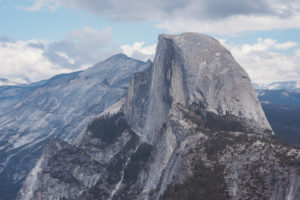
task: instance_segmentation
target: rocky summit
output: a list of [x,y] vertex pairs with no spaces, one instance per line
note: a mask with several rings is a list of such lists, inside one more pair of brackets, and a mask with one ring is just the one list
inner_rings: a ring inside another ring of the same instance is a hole
[[114,104],[91,122],[80,137],[77,144],[71,145],[56,139],[51,140],[47,145],[35,168],[31,171],[18,195],[18,199],[56,199],[83,200],[96,199],[129,200],[192,199],[220,200],[229,199],[266,199],[275,200],[286,199],[300,199],[300,150],[278,141],[274,135],[257,98],[248,75],[225,48],[216,40],[208,36],[196,33],[185,33],[178,35],[160,35],[153,63],[146,70],[134,74],[131,80],[127,97]]

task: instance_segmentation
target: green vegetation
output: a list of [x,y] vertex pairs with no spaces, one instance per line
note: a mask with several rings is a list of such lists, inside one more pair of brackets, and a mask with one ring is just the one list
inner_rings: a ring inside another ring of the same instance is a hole
[[224,170],[222,166],[214,166],[214,169],[209,168],[204,165],[201,161],[197,161],[194,167],[194,172],[193,176],[189,177],[183,184],[179,184],[174,186],[169,186],[161,199],[166,200],[194,200],[198,199],[209,200],[225,200],[230,198],[226,190],[226,186],[224,178],[223,171]]
[[139,172],[147,166],[147,162],[150,156],[152,149],[152,145],[151,145],[147,143],[142,143],[138,148],[136,152],[132,155],[130,160],[124,173],[124,183],[129,184],[131,184],[135,182],[137,178]]
[[212,131],[224,131],[241,132],[245,132],[247,133],[253,131],[251,128],[246,125],[247,124],[243,119],[231,114],[232,113],[226,113],[226,115],[218,115],[212,112],[210,112],[205,109],[205,105],[204,105],[200,103],[199,104],[193,103],[194,104],[189,107],[189,112],[182,110],[184,114],[184,117],[190,120],[194,123],[203,128],[208,129]]
[[138,143],[138,137],[134,132],[130,130],[131,137],[122,150],[116,155],[114,157],[110,163],[109,164],[107,168],[109,172],[108,177],[108,183],[113,184],[117,183],[121,178],[121,174],[125,166],[127,159],[136,147]]
[[124,117],[123,113],[117,113],[117,114],[109,116],[103,116],[95,120],[88,126],[87,131],[91,132],[93,136],[100,138],[104,142],[110,144],[114,142],[125,130],[129,128],[128,124]]
[[153,147],[150,144],[146,143],[142,143],[138,148],[131,156],[127,166],[125,170],[124,171],[124,177],[123,182],[124,186],[120,192],[116,195],[114,199],[119,199],[126,200],[137,199],[137,195],[141,192],[138,187],[140,186],[133,184],[137,183],[138,176],[141,172],[142,170],[146,168],[150,158]]

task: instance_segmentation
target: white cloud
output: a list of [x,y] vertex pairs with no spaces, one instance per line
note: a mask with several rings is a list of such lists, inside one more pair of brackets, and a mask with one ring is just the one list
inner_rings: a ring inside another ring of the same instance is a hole
[[59,3],[57,2],[56,2],[49,0],[44,0],[40,1],[35,1],[33,5],[29,7],[25,7],[25,9],[24,6],[21,7],[17,7],[22,9],[22,8],[28,11],[39,11],[45,7],[46,6],[51,10],[55,10],[59,7]]
[[34,0],[32,7],[33,10],[48,8],[52,9],[60,6],[64,7],[68,7],[86,10],[94,13],[98,15],[105,15],[112,18],[121,19],[148,19],[155,20],[159,18],[173,18],[176,16],[181,16],[182,18],[205,19],[219,19],[241,15],[263,15],[285,17],[292,16],[295,12],[299,11],[299,2],[296,0],[254,0],[250,1],[230,0],[182,0],[175,0],[171,1],[167,0],[154,0],[150,1],[146,0],[129,0],[125,1],[121,0],[112,0],[108,1],[104,0],[84,0],[86,1],[78,0]]
[[291,41],[283,43],[279,43],[275,40],[269,38],[264,40],[259,38],[255,44],[246,44],[240,45],[224,44],[232,53],[235,58],[248,73],[253,82],[264,84],[273,82],[278,81],[284,81],[299,80],[300,74],[300,66],[299,62],[300,50],[295,51],[293,55],[287,55],[283,53],[279,53],[276,49],[284,47],[293,46],[289,44],[295,43]]
[[[60,73],[66,73],[87,68],[96,62],[104,59],[113,54],[121,51],[131,57],[142,60],[153,59],[155,52],[156,44],[146,46],[144,42],[137,42],[131,45],[125,45],[120,48],[112,48],[110,40],[111,28],[107,28],[101,32],[87,27],[80,31],[79,30],[71,32],[66,40],[52,43],[48,41],[36,40],[20,41],[0,40],[0,77],[4,77],[16,82],[21,82],[27,79],[34,81],[45,79]],[[277,49],[284,50],[297,47],[298,43],[291,41],[281,43],[271,38],[264,39],[258,38],[256,43],[252,44],[234,45],[223,39],[219,39],[232,53],[236,59],[246,70],[254,82],[264,84],[277,81],[299,80],[300,74],[300,48],[296,49],[292,55],[285,54]]]
[[[295,53],[292,59],[294,63],[297,63],[298,65],[298,73],[300,74],[300,49],[297,49],[295,52]],[[300,76],[299,76],[298,80],[300,81]]]
[[40,80],[59,73],[66,73],[72,71],[70,70],[61,68],[58,66],[52,63],[43,55],[44,51],[40,49],[29,46],[32,44],[40,43],[40,41],[31,40],[29,41],[22,41],[10,42],[6,43],[4,42],[0,42],[0,76],[4,77],[16,82],[24,82],[21,80],[31,79],[29,80],[35,81]]
[[296,28],[300,28],[300,14],[286,18],[282,18],[277,16],[245,16],[241,15],[237,16],[233,16],[228,18],[213,20],[205,20],[189,19],[177,18],[163,21],[156,26],[159,28],[165,29],[169,32],[196,32],[216,34],[235,34],[246,31],[264,30],[281,29]]
[[75,60],[71,58],[64,52],[62,52],[56,51],[55,53],[62,58],[66,59],[71,65],[74,65],[75,64]]
[[77,30],[70,33],[65,40],[57,42],[51,42],[43,40],[13,41],[7,40],[0,40],[0,78],[6,78],[12,81],[19,82],[24,82],[24,80],[39,81],[61,73],[67,73],[79,70],[85,69],[115,53],[121,52],[120,48],[113,45],[111,38],[112,31],[110,26],[100,31],[96,30],[86,26],[83,30]]
[[110,40],[112,33],[112,29],[111,27],[107,27],[101,31],[101,32],[95,29],[93,29],[87,26],[88,27],[83,28],[83,30],[77,30],[73,31],[69,34],[69,38],[72,39],[79,41],[86,45],[94,45],[92,46],[107,45],[109,42],[110,44]]
[[[62,41],[50,43],[45,51],[45,55],[51,60],[51,62],[60,64],[67,68],[78,68],[84,65],[91,65],[112,55],[113,54],[121,52],[121,50],[118,46],[114,45],[111,39],[112,33],[112,27],[107,27],[101,31],[93,29],[89,27],[86,27],[82,30],[76,30],[69,33],[66,39]],[[66,56],[61,56],[58,52],[63,52]],[[69,62],[71,58],[72,62]]]
[[292,48],[297,46],[299,44],[296,42],[290,41],[286,41],[288,42],[282,43],[277,44],[273,47],[280,50],[284,50]]
[[144,46],[145,42],[144,41],[142,42],[136,42],[132,45],[124,45],[121,47],[123,51],[127,56],[142,60],[146,61],[147,59],[151,59],[153,60],[156,48],[156,44],[147,46]]

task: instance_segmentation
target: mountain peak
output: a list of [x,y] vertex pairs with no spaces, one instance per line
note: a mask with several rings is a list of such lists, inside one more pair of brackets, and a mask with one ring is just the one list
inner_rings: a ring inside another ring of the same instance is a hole
[[129,57],[125,54],[123,53],[118,53],[120,54],[116,54],[111,56],[105,60],[103,62],[115,60],[117,61],[120,60],[128,60],[140,62],[144,62],[143,61],[137,60],[133,58]]
[[[50,136],[59,138],[72,143],[93,118],[122,98],[127,91],[132,74],[148,67],[148,64],[128,58],[123,55],[119,55],[115,57],[122,57],[126,58],[108,62],[101,62],[96,66],[83,71],[57,75],[50,79],[31,84],[23,87],[0,87],[0,131],[1,135],[0,140],[0,182],[7,186],[0,189],[0,199],[10,196],[15,196],[16,190],[24,179],[26,175],[33,166],[39,155],[43,146]],[[26,155],[26,159],[18,159]],[[8,127],[16,127],[13,129]]]
[[[135,70],[139,71],[144,69],[150,65],[151,63],[141,61],[131,58],[126,55],[121,53],[122,54],[117,54],[110,57],[96,64],[92,67],[84,71],[82,75],[86,77],[97,76],[106,76],[106,72],[112,73],[114,70],[116,76],[117,75],[117,74],[121,76],[122,72],[126,73],[130,71],[135,71]],[[115,76],[112,80],[117,80],[121,77]]]
[[[249,77],[246,72],[234,59],[229,51],[216,40],[209,36],[196,33],[185,33],[177,35],[172,35],[160,34],[156,54],[151,69],[147,73],[144,78],[133,77],[131,88],[129,89],[128,100],[126,111],[135,129],[151,134],[154,130],[150,127],[161,127],[172,109],[173,105],[180,104],[184,106],[190,106],[196,103],[205,106],[206,110],[219,115],[225,115],[229,113],[242,118],[246,119],[257,127],[264,129],[271,129],[254,90]],[[145,84],[146,79],[149,81],[148,86],[140,86],[144,88],[141,92],[136,89],[140,84]],[[145,105],[133,105],[139,99],[144,99]],[[131,110],[131,106],[136,107],[140,107],[139,109]],[[144,117],[140,117],[144,115],[141,111],[148,114]],[[143,81],[140,83],[136,80]],[[149,94],[145,95],[146,91]]]
[[213,43],[219,43],[216,39],[210,36],[204,34],[193,32],[184,32],[186,33],[176,34],[164,34],[164,33],[159,35],[159,38],[166,38],[175,40],[179,41],[180,40],[193,40],[197,42],[201,41],[200,40],[208,42],[209,41]]
[[191,32],[186,32],[188,33],[177,34],[179,35],[161,34],[159,37],[159,41],[164,39],[168,39],[173,41],[176,45],[182,49],[196,51],[194,52],[197,53],[192,55],[198,57],[200,56],[201,52],[206,51],[218,53],[226,53],[230,54],[230,53],[226,48],[221,45],[219,41],[214,38],[204,34],[197,33]]
[[106,59],[106,60],[115,59],[120,59],[124,58],[133,59],[131,58],[130,58],[126,55],[124,53],[121,53],[113,55]]

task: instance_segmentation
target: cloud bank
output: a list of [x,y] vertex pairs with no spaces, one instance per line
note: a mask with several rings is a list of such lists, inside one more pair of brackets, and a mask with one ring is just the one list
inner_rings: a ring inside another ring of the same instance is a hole
[[[289,41],[282,43],[270,38],[264,39],[259,38],[255,44],[249,44],[237,45],[227,44],[225,40],[221,41],[232,53],[235,58],[241,66],[245,68],[253,82],[263,84],[280,81],[295,81],[299,80],[300,74],[300,68],[299,63],[300,59],[300,51],[298,42]],[[289,49],[291,48],[294,49],[290,55],[280,51]]]
[[142,42],[137,42],[132,45],[125,45],[121,46],[123,53],[124,53],[128,56],[137,59],[145,61],[148,59],[149,59],[153,60],[155,53],[156,48],[156,44],[147,46],[144,46],[145,42],[144,41]]
[[[254,0],[250,1],[234,0],[154,0],[150,1],[144,0],[109,0],[33,0],[33,5],[25,9],[30,11],[53,10],[63,7],[83,10],[108,19],[119,21],[131,21],[138,20],[156,22],[158,27],[164,29],[170,33],[192,31],[211,34],[237,34],[241,32],[250,31],[296,28],[300,29],[300,0]],[[0,77],[15,79],[29,79],[33,81],[44,79],[56,74],[84,69],[116,53],[122,52],[131,57],[142,60],[153,58],[156,45],[145,46],[145,42],[138,42],[121,46],[114,44],[111,38],[112,30],[110,26],[102,30],[96,30],[89,27],[83,29],[70,32],[64,40],[55,42],[35,40],[25,41],[12,41],[8,38],[0,38]],[[300,72],[299,73],[300,53],[299,44],[294,41],[288,41],[281,43],[269,38],[270,39],[258,39],[255,44],[236,45],[225,42],[225,46],[231,50],[235,58],[247,71],[254,82],[265,83],[274,81],[299,80]],[[286,53],[287,50],[294,53]]]
[[[101,31],[98,31],[87,27],[82,30],[77,30],[70,33],[64,41],[56,42],[43,41],[39,40],[19,41],[12,41],[6,38],[0,40],[0,77],[4,77],[16,82],[37,81],[42,80],[61,73],[67,73],[88,68],[97,62],[107,58],[115,53],[122,52],[131,57],[141,60],[153,59],[155,53],[156,45],[157,44],[146,46],[144,42],[138,42],[118,47],[114,47],[110,41],[111,28],[107,28]],[[299,80],[300,74],[300,52],[299,43],[292,41],[287,41],[282,43],[270,38],[265,39],[258,39],[256,43],[252,44],[235,45],[221,39],[219,41],[231,51],[234,57],[248,73],[253,82],[264,84],[279,81]],[[287,55],[286,50],[292,51]]]
[[6,38],[0,38],[0,77],[6,78],[12,81],[23,83],[24,82],[37,81],[45,79],[57,74],[71,72],[85,69],[102,60],[114,54],[122,51],[122,49],[112,43],[111,38],[112,31],[110,26],[100,31],[86,26],[83,30],[76,30],[68,34],[65,40],[56,42],[52,42],[44,40],[13,41]]
[[254,0],[250,1],[232,0],[175,0],[171,1],[167,0],[154,0],[150,1],[144,0],[130,0],[126,1],[118,0],[87,0],[83,1],[79,0],[35,0],[33,5],[28,10],[39,10],[47,8],[52,10],[59,7],[67,7],[84,10],[91,12],[97,15],[102,16],[115,20],[141,20],[154,21],[158,23],[158,27],[165,29],[169,32],[191,31],[213,33],[231,34],[249,30],[264,30],[290,28],[300,28],[300,2],[297,0]]

